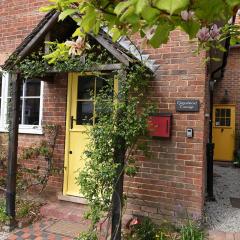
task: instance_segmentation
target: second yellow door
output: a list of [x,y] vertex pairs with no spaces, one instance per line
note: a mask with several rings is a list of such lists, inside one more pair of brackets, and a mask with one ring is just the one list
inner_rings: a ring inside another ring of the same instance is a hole
[[235,105],[227,104],[220,104],[218,105],[214,105],[213,114],[213,141],[215,145],[214,152],[214,160],[225,161],[232,161],[234,160],[235,138]]

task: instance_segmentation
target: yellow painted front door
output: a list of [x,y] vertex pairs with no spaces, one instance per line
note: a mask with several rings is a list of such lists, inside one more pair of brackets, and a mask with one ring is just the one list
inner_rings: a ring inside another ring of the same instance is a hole
[[96,95],[101,88],[106,84],[105,79],[108,77],[101,75],[95,76],[91,74],[85,74],[85,75],[74,73],[70,73],[68,80],[68,90],[67,109],[66,132],[65,150],[64,179],[64,189],[63,191],[64,195],[81,196],[80,188],[76,182],[76,178],[79,174],[79,172],[83,169],[86,160],[83,153],[86,149],[87,145],[89,141],[88,136],[88,132],[91,127],[96,121],[95,112],[95,105],[94,100]]
[[213,112],[213,141],[215,145],[214,152],[214,160],[227,161],[231,161],[234,159],[235,137],[235,105],[227,104],[220,104],[218,105],[214,105]]

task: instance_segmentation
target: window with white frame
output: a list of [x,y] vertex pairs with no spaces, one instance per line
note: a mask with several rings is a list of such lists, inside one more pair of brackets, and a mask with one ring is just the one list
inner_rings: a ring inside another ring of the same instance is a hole
[[[42,134],[42,128],[41,124],[42,120],[43,95],[43,82],[37,79],[33,79],[29,80],[22,81],[21,88],[20,110],[19,117],[19,132],[23,133]],[[0,80],[0,131],[7,131],[8,125],[8,105],[11,100],[10,94],[10,90],[9,73],[2,73]]]

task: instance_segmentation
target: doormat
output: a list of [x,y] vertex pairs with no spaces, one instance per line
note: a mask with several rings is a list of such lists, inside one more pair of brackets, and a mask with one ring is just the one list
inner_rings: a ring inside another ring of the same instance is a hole
[[239,208],[240,210],[240,198],[234,198],[230,197],[230,200],[232,207],[237,208]]
[[87,230],[88,229],[88,225],[85,223],[78,223],[67,221],[61,220],[46,228],[44,231],[50,233],[57,234],[65,236],[74,238],[78,236],[79,234],[80,233]]

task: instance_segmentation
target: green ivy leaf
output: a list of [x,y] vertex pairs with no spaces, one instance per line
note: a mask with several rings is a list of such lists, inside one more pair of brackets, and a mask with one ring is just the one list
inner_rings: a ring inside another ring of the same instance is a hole
[[122,15],[121,14],[120,21],[123,21],[127,18],[131,20],[131,17],[135,14],[135,10],[134,6],[130,6]]
[[120,30],[119,29],[115,27],[116,28],[111,29],[111,33],[114,34],[112,36],[112,40],[115,42],[120,38],[122,34]]
[[67,9],[63,11],[62,11],[59,16],[59,20],[63,20],[62,21],[67,17],[77,12],[77,9]]
[[174,29],[173,24],[172,26],[169,22],[163,21],[158,25],[158,26],[153,37],[149,40],[150,44],[155,48],[158,48],[161,44],[166,43],[167,43],[170,31]]
[[130,1],[123,1],[125,2],[121,2],[115,7],[114,12],[115,14],[119,16],[120,15],[125,11],[126,11],[127,8],[132,5],[132,2]]
[[180,24],[181,28],[189,35],[190,39],[191,39],[195,37],[196,37],[196,35],[200,28],[200,24],[199,23],[194,21],[191,21],[183,22],[183,20]]
[[83,38],[84,35],[81,30],[79,26],[75,31],[72,36],[74,38],[80,36],[82,36]]
[[240,5],[240,0],[227,0],[226,2],[232,7],[234,7]]
[[150,22],[154,21],[159,14],[159,11],[158,10],[151,7],[146,7],[144,12],[143,10],[141,14],[143,18],[144,19],[148,22]]
[[230,8],[227,8],[227,6],[223,0],[210,0],[212,1],[206,0],[202,0],[200,1],[196,1],[194,5],[195,11],[196,16],[200,19],[203,19],[210,23],[215,22],[216,20],[227,19],[227,21],[230,17],[232,12],[231,12]]
[[138,14],[142,12],[148,4],[148,0],[138,0],[136,6],[136,13]]
[[89,7],[86,8],[86,16],[85,14],[82,20],[81,26],[82,26],[85,32],[89,32],[95,24],[96,22],[96,13],[94,8],[89,6]]
[[186,9],[189,4],[189,0],[155,0],[155,3],[158,8],[166,11],[170,13],[171,14],[172,14],[182,9]]
[[39,10],[42,12],[48,12],[54,9],[57,9],[57,6],[55,5],[48,5],[50,6],[45,6],[40,8]]

